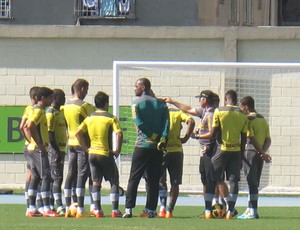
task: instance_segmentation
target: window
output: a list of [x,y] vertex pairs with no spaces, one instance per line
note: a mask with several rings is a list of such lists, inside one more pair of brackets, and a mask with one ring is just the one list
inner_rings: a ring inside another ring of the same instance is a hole
[[279,14],[278,21],[279,25],[284,26],[300,26],[300,1],[298,0],[279,0]]
[[11,17],[10,13],[11,15],[11,7],[10,0],[0,0],[0,19],[6,18],[10,18]]
[[244,0],[244,25],[249,26],[253,25],[253,1],[251,0]]
[[132,19],[135,17],[134,11],[135,13],[135,0],[77,0],[77,15],[82,18],[94,18],[98,19],[102,18],[107,19],[123,19],[127,18]]

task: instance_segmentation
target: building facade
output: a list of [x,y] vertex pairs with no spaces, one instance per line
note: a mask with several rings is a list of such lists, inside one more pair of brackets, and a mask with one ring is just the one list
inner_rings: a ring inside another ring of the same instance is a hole
[[164,1],[156,0],[149,1],[145,0],[75,0],[54,0],[50,1],[44,0],[0,0],[0,24],[19,25],[119,25],[142,26],[296,26],[300,25],[300,2],[296,0],[212,0],[208,1],[204,0],[187,0],[183,1],[165,0]]

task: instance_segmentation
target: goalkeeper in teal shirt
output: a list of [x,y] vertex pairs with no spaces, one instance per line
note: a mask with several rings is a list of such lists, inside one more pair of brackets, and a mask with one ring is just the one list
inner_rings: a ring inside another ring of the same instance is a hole
[[163,151],[166,146],[166,144],[169,128],[169,112],[165,102],[156,98],[152,94],[150,81],[146,78],[139,78],[135,84],[135,95],[140,97],[133,102],[132,103],[132,115],[137,131],[137,137],[133,154],[130,174],[127,188],[124,218],[128,218],[132,217],[132,210],[136,204],[137,191],[139,183],[144,173],[146,173],[148,190],[145,210],[141,215],[151,218],[155,216],[158,200],[159,186],[159,182],[161,170]]

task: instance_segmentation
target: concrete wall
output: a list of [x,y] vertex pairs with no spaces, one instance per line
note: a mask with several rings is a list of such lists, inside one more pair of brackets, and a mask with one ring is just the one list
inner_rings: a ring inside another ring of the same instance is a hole
[[[91,84],[87,101],[92,102],[93,95],[99,90],[104,90],[112,96],[112,60],[172,60],[195,61],[231,61],[300,62],[299,48],[300,42],[300,28],[286,28],[266,27],[254,28],[234,27],[230,28],[224,27],[112,27],[41,26],[0,26],[0,105],[26,105],[28,101],[28,89],[34,85],[45,85],[52,88],[57,87],[63,88],[69,97],[71,83],[79,76],[86,78]],[[273,162],[270,168],[270,176],[266,190],[275,191],[300,191],[299,152],[298,142],[300,137],[299,122],[300,105],[298,100],[300,89],[299,76],[283,76],[271,82],[271,133],[273,140],[272,148]],[[21,156],[8,156],[0,155],[0,187],[22,186],[25,178],[25,164]],[[184,183],[181,188],[197,190],[201,189],[198,171],[198,146],[194,144],[189,144],[185,148],[187,154],[185,160]],[[122,169],[121,185],[126,186],[130,165],[130,160]],[[183,85],[178,85],[182,92],[187,92],[194,87],[195,82],[189,80]],[[129,78],[128,83],[133,83],[138,74]],[[207,89],[215,84],[205,81]],[[198,88],[190,93],[199,92]]]

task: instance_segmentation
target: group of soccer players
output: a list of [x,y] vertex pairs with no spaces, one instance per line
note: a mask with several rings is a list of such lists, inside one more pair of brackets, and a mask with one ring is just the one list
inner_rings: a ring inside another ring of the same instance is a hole
[[[224,100],[225,106],[218,107],[219,99],[218,95],[209,90],[203,90],[198,97],[201,109],[191,107],[168,98],[165,99],[166,102],[173,104],[185,112],[200,117],[200,127],[196,129],[193,137],[199,140],[200,146],[200,165],[199,169],[204,190],[205,210],[201,217],[206,219],[217,218],[221,218],[232,219],[237,213],[235,206],[239,191],[238,182],[240,179],[240,170],[242,166],[249,186],[248,207],[244,213],[236,218],[241,219],[259,219],[257,208],[258,198],[258,190],[263,164],[263,162],[271,162],[271,157],[266,153],[271,143],[271,141],[268,124],[262,115],[256,112],[254,99],[250,96],[246,96],[240,100],[240,107],[236,106],[238,102],[236,93],[233,89],[226,92]],[[218,196],[222,198],[222,206],[218,205]],[[224,181],[226,179],[229,183],[229,189]],[[222,209],[214,212],[215,207]],[[214,208],[213,203],[217,204]]]
[[[89,83],[84,79],[77,79],[71,86],[72,97],[66,102],[65,93],[60,89],[52,90],[46,87],[32,87],[30,91],[31,103],[24,111],[20,127],[26,139],[24,153],[27,161],[28,175],[26,179],[26,195],[28,206],[26,215],[30,217],[42,216],[55,217],[62,216],[69,217],[71,213],[70,207],[73,199],[78,205],[75,217],[80,218],[85,216],[84,204],[85,188],[86,181],[90,177],[90,192],[92,200],[91,209],[91,214],[97,217],[104,216],[101,210],[100,195],[102,177],[111,182],[111,197],[113,206],[112,217],[121,217],[121,213],[118,208],[119,202],[119,175],[113,156],[118,157],[121,149],[123,135],[117,118],[108,113],[109,99],[108,95],[100,91],[95,96],[95,107],[84,101],[88,91]],[[66,145],[69,157],[68,164],[68,172],[64,187],[64,194],[66,205],[64,209],[61,190],[63,179],[63,169]],[[117,148],[113,150],[111,144],[112,130],[117,134]],[[75,189],[75,195],[71,193]],[[56,203],[57,209],[53,208]]]
[[[240,107],[237,106],[237,94],[233,89],[225,93],[225,106],[218,107],[219,99],[218,95],[209,90],[202,91],[198,97],[201,108],[194,108],[169,98],[157,99],[151,89],[150,81],[146,78],[137,79],[135,92],[139,99],[132,104],[133,118],[138,133],[126,195],[125,212],[123,216],[119,209],[119,175],[115,160],[121,152],[123,134],[118,119],[108,112],[109,96],[100,90],[94,97],[95,107],[84,101],[88,91],[89,83],[84,79],[77,79],[71,86],[72,97],[66,101],[64,92],[60,89],[50,89],[46,87],[32,87],[30,91],[31,104],[25,109],[20,126],[26,140],[24,151],[28,170],[26,181],[27,216],[69,217],[73,215],[70,208],[73,201],[78,204],[75,215],[77,219],[85,216],[84,201],[86,182],[89,178],[91,201],[90,214],[98,218],[105,216],[101,207],[101,185],[103,178],[111,183],[110,197],[112,202],[112,210],[111,217],[131,218],[136,196],[136,190],[141,177],[145,177],[147,184],[147,202],[144,212],[139,216],[156,217],[157,198],[159,193],[161,202],[159,217],[172,218],[182,179],[183,153],[182,145],[191,137],[199,140],[201,152],[199,170],[204,189],[205,211],[202,217],[206,219],[214,218],[213,205],[220,195],[224,204],[221,217],[231,220],[236,214],[235,205],[238,194],[238,182],[240,178],[240,170],[243,165],[249,188],[249,202],[247,210],[238,219],[258,219],[257,202],[260,177],[264,161],[271,162],[271,157],[266,153],[271,143],[268,124],[264,118],[255,111],[254,99],[249,96],[240,99]],[[62,188],[65,154],[65,147],[67,147],[68,159],[67,177],[64,186],[65,208],[62,199]],[[167,192],[165,172],[167,168],[170,175],[170,203],[166,208]],[[186,135],[180,139],[181,123],[187,123]],[[189,114],[200,118],[199,127],[193,132],[195,121]],[[167,109],[166,103],[175,105],[179,110]],[[115,150],[112,145],[112,132],[116,133]],[[229,181],[229,190],[226,183],[225,179]]]

